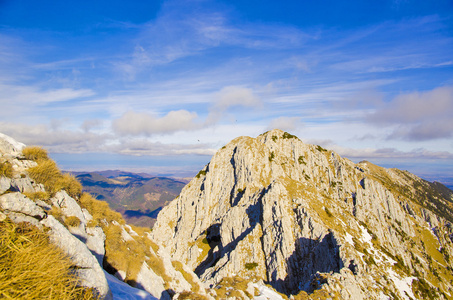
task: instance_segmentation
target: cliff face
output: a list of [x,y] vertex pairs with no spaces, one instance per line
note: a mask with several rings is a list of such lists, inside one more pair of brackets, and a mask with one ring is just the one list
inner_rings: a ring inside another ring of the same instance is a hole
[[184,188],[179,196],[160,212],[152,233],[152,238],[168,250],[172,258],[186,263],[205,283],[214,284],[226,277],[237,276],[253,280],[261,278],[282,293],[296,295],[301,290],[310,293],[322,291],[332,296],[344,299],[387,299],[391,298],[413,299],[427,297],[449,300],[453,294],[452,257],[453,253],[451,220],[453,205],[451,192],[404,171],[382,168],[367,162],[356,164],[319,146],[305,144],[296,137],[279,130],[272,130],[255,138],[239,137],[218,151],[207,166]]

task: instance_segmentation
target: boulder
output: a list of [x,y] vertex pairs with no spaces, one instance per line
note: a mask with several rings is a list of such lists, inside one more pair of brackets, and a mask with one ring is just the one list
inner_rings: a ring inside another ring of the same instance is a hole
[[73,263],[78,267],[77,272],[81,279],[84,286],[95,288],[102,299],[112,299],[112,297],[104,272],[96,258],[95,258],[86,245],[68,231],[61,223],[56,220],[53,216],[49,215],[46,219],[41,220],[41,224],[49,228],[50,229],[48,233],[52,242],[67,253]]
[[34,202],[19,192],[15,192],[9,193],[0,196],[0,206],[3,210],[7,211],[18,212],[30,216],[40,219],[45,218],[46,214],[43,209]]

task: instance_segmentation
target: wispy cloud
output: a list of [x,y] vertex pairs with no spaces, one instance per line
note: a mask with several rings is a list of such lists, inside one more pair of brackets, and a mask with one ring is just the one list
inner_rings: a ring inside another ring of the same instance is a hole
[[139,113],[131,111],[125,113],[120,118],[113,121],[113,131],[120,135],[139,135],[150,136],[154,134],[166,134],[178,131],[188,131],[200,128],[201,124],[196,122],[198,117],[196,113],[183,110],[176,111],[171,111],[163,117],[156,117],[147,113]]
[[305,125],[302,122],[300,117],[278,117],[280,118],[273,119],[270,123],[267,128],[267,130],[278,129],[284,130],[287,131],[293,131],[297,129],[299,129]]
[[395,148],[380,148],[376,149],[372,148],[360,149],[354,149],[341,147],[341,146],[332,145],[329,147],[344,157],[352,158],[367,159],[387,158],[396,159],[432,159],[453,160],[453,153],[446,151],[431,151],[424,149],[416,149],[409,151],[402,151]]

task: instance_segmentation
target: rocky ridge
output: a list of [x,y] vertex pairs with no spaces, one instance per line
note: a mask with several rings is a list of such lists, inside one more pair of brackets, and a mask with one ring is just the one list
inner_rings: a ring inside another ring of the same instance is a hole
[[[80,184],[75,180],[49,167],[55,164],[47,158],[39,160],[27,157],[23,152],[27,149],[24,145],[5,135],[0,134],[0,165],[2,172],[0,176],[0,223],[6,220],[33,225],[47,233],[51,241],[66,253],[72,262],[74,272],[80,280],[79,284],[93,289],[100,299],[171,299],[171,297],[188,291],[195,290],[207,299],[212,297],[207,295],[204,285],[187,266],[171,258],[164,249],[155,244],[150,236],[150,230],[127,225],[118,213],[112,212],[104,202],[94,200],[89,194],[82,194]],[[38,171],[46,175],[46,180],[53,180],[51,186],[46,186],[45,179],[40,182],[33,177]],[[58,185],[67,180],[71,183],[62,185],[62,189],[51,191],[53,187]],[[42,149],[38,149],[41,156],[46,154]]]
[[453,267],[452,191],[425,181],[406,171],[382,168],[365,161],[357,164],[319,146],[305,144],[295,136],[279,130],[272,130],[255,138],[240,137],[232,141],[217,152],[207,166],[184,188],[179,196],[161,211],[151,234],[153,239],[170,253],[171,258],[184,262],[205,282],[214,287],[224,278],[239,277],[252,281],[263,280],[281,293],[301,299],[317,296],[336,299],[453,299]]

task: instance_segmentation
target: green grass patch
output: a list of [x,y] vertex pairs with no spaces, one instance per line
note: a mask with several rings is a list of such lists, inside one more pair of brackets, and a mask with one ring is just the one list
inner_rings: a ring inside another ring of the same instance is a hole
[[207,174],[206,170],[200,170],[195,177],[198,178],[200,178],[202,176],[206,176],[206,172]]
[[282,138],[285,139],[298,139],[298,137],[287,132],[284,132]]
[[327,152],[327,150],[319,145],[317,145],[316,147],[316,151],[317,150],[320,152]]
[[275,156],[275,155],[274,151],[272,151],[269,156],[269,162],[272,162],[274,160]]
[[306,163],[303,156],[299,156],[298,159],[299,164],[307,165],[306,164]]

